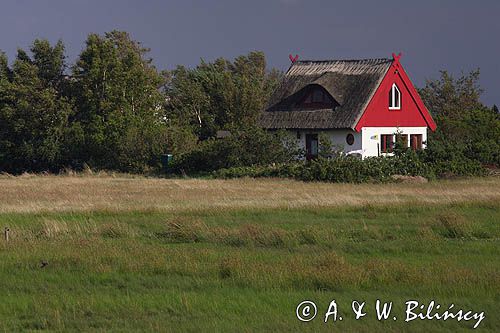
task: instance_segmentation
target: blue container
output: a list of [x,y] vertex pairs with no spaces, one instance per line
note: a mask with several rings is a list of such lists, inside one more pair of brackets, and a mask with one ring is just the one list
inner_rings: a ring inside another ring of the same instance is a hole
[[171,163],[173,159],[173,155],[171,154],[163,154],[161,157],[161,162],[163,170],[166,174],[169,170],[169,166]]

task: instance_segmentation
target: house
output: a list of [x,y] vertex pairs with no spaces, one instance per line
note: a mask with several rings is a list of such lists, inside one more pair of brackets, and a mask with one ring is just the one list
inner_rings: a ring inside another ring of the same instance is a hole
[[383,156],[392,152],[396,140],[400,140],[403,144],[416,150],[425,148],[428,129],[435,131],[436,125],[400,62],[401,55],[393,55],[392,59],[338,60],[312,61],[292,59],[292,64],[286,73],[283,80],[271,97],[268,107],[261,115],[259,122],[262,127],[271,130],[283,129],[295,137],[301,148],[305,150],[307,159],[314,158],[318,153],[318,135],[323,132],[329,137],[334,145],[342,147],[345,154],[358,154],[363,158],[371,156]]

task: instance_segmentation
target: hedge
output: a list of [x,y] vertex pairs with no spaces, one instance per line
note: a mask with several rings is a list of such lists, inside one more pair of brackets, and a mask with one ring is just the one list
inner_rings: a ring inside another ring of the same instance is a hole
[[255,166],[224,168],[211,173],[216,178],[267,177],[291,178],[304,181],[344,182],[351,183],[376,182],[383,182],[391,180],[391,176],[397,175],[421,176],[430,179],[453,176],[476,176],[485,174],[485,170],[479,162],[462,157],[454,160],[429,162],[425,160],[425,153],[418,154],[411,152],[397,156],[389,157],[373,157],[362,160],[354,157],[343,156],[332,159],[319,158],[311,161],[303,161],[262,166]]

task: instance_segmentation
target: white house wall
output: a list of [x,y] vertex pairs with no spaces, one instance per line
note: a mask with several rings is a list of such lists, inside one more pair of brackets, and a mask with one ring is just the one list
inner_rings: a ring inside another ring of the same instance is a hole
[[[422,145],[424,149],[427,141],[427,127],[363,127],[360,133],[347,129],[323,130],[291,130],[287,131],[291,139],[296,139],[299,148],[305,151],[306,147],[306,134],[318,134],[325,133],[331,140],[332,144],[339,148],[347,154],[351,152],[361,153],[363,158],[375,156],[379,156],[380,143],[382,134],[392,134],[399,133],[407,135],[416,134],[421,134],[423,143]],[[354,137],[354,141],[353,145],[348,145],[346,141],[347,134],[352,134]],[[408,138],[408,146],[411,144]]]
[[[363,127],[361,131],[362,137],[362,145],[363,157],[379,156],[379,152],[381,139],[381,134],[392,134],[399,133],[408,135],[415,134],[421,134],[422,136],[423,148],[425,148],[427,140],[427,127]],[[410,144],[410,140],[408,140],[408,147]]]
[[[362,148],[362,139],[361,134],[351,130],[345,129],[339,129],[337,130],[302,130],[288,131],[291,137],[297,138],[297,133],[299,133],[300,137],[297,141],[299,148],[305,151],[306,147],[306,134],[317,134],[319,135],[323,133],[327,135],[330,139],[333,145],[346,153],[354,151],[360,151]],[[354,141],[353,145],[348,145],[346,141],[347,134],[352,134],[354,137]]]

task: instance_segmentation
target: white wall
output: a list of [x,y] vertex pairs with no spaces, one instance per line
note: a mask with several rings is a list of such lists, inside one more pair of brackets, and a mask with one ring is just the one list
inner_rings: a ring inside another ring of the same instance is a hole
[[[292,138],[297,138],[297,133],[299,133],[301,137],[297,141],[299,148],[305,151],[306,145],[306,134],[318,134],[325,133],[331,140],[332,144],[338,147],[346,153],[353,151],[357,151],[362,149],[362,139],[361,134],[351,130],[345,129],[340,129],[336,130],[291,130],[287,131]],[[354,137],[354,141],[353,145],[348,145],[346,141],[347,134],[352,134]]]
[[[363,157],[375,156],[379,156],[379,147],[381,139],[381,134],[392,134],[399,133],[408,135],[413,134],[422,134],[423,148],[425,148],[425,144],[427,141],[427,127],[365,127],[361,129],[362,137],[362,143]],[[408,146],[410,146],[410,141],[408,138]]]
[[[374,156],[379,156],[379,147],[382,134],[392,134],[399,133],[408,135],[408,147],[411,144],[409,138],[409,134],[422,134],[423,149],[427,140],[427,127],[363,127],[360,133],[347,129],[325,130],[288,130],[287,133],[289,134],[291,139],[295,139],[300,149],[305,151],[306,145],[306,134],[319,134],[324,133],[330,137],[333,144],[341,148],[345,153],[354,152],[360,152],[363,158]],[[353,134],[354,138],[354,142],[353,145],[348,145],[346,141],[347,134]],[[297,133],[300,133],[300,139],[297,139]]]

